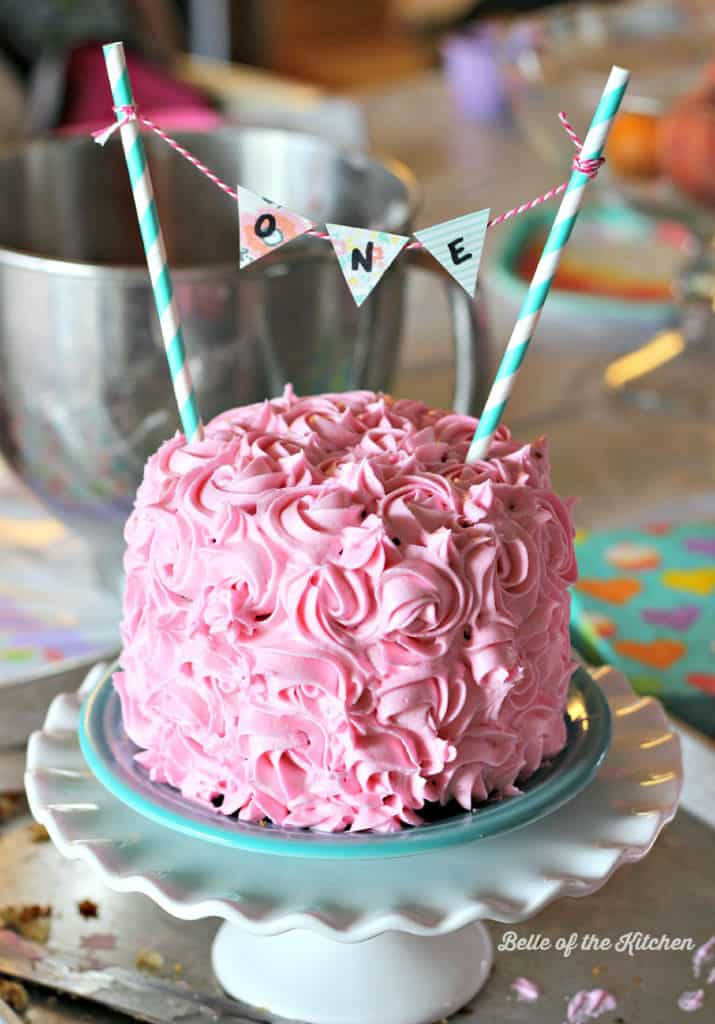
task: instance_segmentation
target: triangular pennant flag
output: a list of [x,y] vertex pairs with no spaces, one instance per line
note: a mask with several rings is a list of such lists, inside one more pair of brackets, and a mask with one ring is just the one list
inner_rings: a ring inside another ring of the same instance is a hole
[[344,276],[357,305],[361,306],[385,272],[408,241],[409,237],[387,233],[383,231],[357,228],[343,225],[327,224],[327,230]]
[[415,233],[415,236],[451,276],[474,298],[477,278],[490,210],[485,209],[477,212],[467,214],[432,226]]
[[306,232],[314,226],[314,222],[244,188],[237,186],[238,202],[240,253],[240,269],[245,267]]

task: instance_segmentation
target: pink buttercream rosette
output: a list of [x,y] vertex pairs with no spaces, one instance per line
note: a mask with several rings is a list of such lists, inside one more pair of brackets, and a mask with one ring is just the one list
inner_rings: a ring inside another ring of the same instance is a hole
[[149,459],[126,532],[122,670],[116,677],[126,729],[152,779],[178,788],[187,797],[243,819],[325,830],[393,830],[420,823],[425,802],[457,802],[467,810],[490,795],[508,795],[565,743],[564,708],[572,665],[569,641],[569,586],[576,578],[571,509],[551,491],[546,444],[519,444],[500,426],[487,462],[464,464],[476,423],[472,418],[431,409],[421,403],[361,391],[297,399],[289,387],[282,398],[226,412],[208,424],[204,441],[189,444],[178,434]]

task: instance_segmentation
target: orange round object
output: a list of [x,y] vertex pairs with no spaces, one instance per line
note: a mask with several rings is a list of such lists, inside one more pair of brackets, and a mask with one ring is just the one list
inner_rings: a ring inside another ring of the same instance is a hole
[[663,120],[659,130],[658,144],[661,168],[685,194],[705,204],[715,204],[715,177],[712,170],[715,165],[715,102],[707,96],[700,95],[681,101]]
[[659,172],[658,151],[658,129],[659,117],[650,114],[623,111],[615,119],[606,148],[605,154],[615,171],[625,177],[643,179],[655,177]]

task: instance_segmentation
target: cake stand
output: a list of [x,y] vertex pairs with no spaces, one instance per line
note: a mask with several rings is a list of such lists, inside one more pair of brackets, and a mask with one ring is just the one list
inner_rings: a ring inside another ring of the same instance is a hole
[[[592,672],[610,706],[613,730],[610,748],[592,781],[573,798],[530,824],[451,844],[439,843],[409,852],[350,855],[313,855],[302,848],[288,852],[242,849],[176,829],[128,806],[98,781],[82,755],[78,733],[85,694],[101,685],[102,669],[92,672],[78,694],[60,696],[51,704],[43,730],[33,735],[28,748],[26,787],[31,810],[64,855],[88,861],[114,891],[143,892],[174,917],[189,920],[212,916],[224,919],[212,950],[213,967],[226,992],[248,1003],[285,1017],[326,1024],[428,1024],[457,1010],[474,996],[488,976],[492,961],[492,946],[481,921],[523,922],[559,896],[585,895],[598,889],[619,865],[642,858],[676,810],[682,782],[680,746],[658,702],[636,696],[623,676],[609,667]],[[427,835],[435,825],[410,831]]]

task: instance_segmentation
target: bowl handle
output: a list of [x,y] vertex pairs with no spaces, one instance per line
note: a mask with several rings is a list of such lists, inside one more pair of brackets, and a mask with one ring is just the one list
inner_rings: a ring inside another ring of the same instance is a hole
[[483,304],[471,298],[465,290],[424,249],[407,250],[411,266],[437,274],[442,280],[446,288],[452,324],[455,370],[455,384],[452,403],[453,410],[459,413],[475,415],[480,412],[487,395],[490,382],[488,334]]

